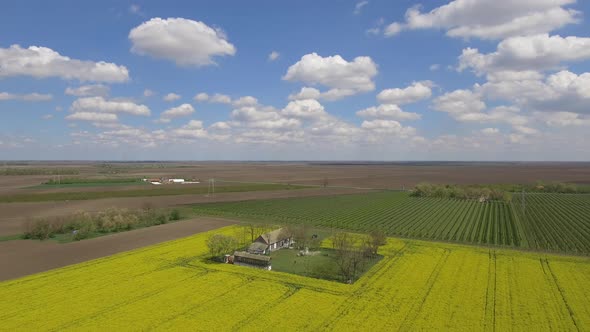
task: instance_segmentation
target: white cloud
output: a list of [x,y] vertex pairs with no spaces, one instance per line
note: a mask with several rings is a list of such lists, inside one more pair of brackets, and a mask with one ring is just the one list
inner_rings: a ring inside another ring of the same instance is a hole
[[65,117],[66,120],[88,121],[95,122],[115,122],[119,120],[116,114],[105,113],[91,112],[75,112]]
[[209,95],[206,93],[198,93],[192,98],[196,101],[199,102],[203,102],[208,100],[209,99]]
[[385,27],[384,31],[384,35],[388,37],[394,36],[398,34],[403,30],[403,26],[399,23],[397,22],[393,22]]
[[55,116],[52,114],[45,114],[47,115],[43,115],[42,118],[42,119],[47,120],[51,119]]
[[218,131],[230,130],[231,128],[231,126],[226,122],[217,122],[208,127],[212,130],[220,130]]
[[436,71],[440,69],[440,64],[433,64],[429,66],[429,70],[432,71]]
[[71,111],[76,112],[95,112],[118,113],[126,113],[134,115],[149,116],[151,112],[147,106],[138,104],[131,101],[107,100],[102,97],[88,97],[86,98],[81,98],[74,101],[71,107]]
[[172,135],[176,137],[192,139],[208,138],[208,132],[204,129],[202,121],[196,120],[191,120],[187,124],[180,128],[172,130]]
[[272,51],[268,56],[268,60],[270,61],[274,61],[278,59],[280,55],[280,53],[276,51]]
[[258,104],[258,100],[254,97],[250,96],[243,96],[245,97],[241,97],[238,99],[233,101],[232,104],[235,107],[240,108],[238,107],[250,106],[254,106]]
[[585,114],[590,114],[588,106],[590,103],[590,73],[585,73],[578,75],[569,71],[564,70],[551,75],[544,79],[542,75],[532,72],[526,73],[513,73],[509,75],[496,75],[489,78],[488,82],[480,86],[476,84],[475,89],[480,93],[488,98],[493,99],[507,100],[517,104],[524,108],[536,111],[563,112],[569,112]]
[[485,128],[481,130],[482,133],[486,135],[494,135],[499,133],[500,132],[498,128]]
[[543,112],[534,114],[537,116],[549,126],[554,127],[584,126],[590,126],[590,116],[584,116],[576,113],[568,112],[557,112],[547,113]]
[[302,87],[299,93],[289,95],[288,99],[291,100],[295,100],[314,99],[319,99],[321,95],[320,91],[318,89],[307,87]]
[[395,104],[400,105],[412,103],[425,99],[430,98],[432,94],[431,88],[434,84],[430,81],[422,81],[418,82],[414,82],[411,86],[409,86],[403,89],[396,88],[392,89],[386,89],[380,92],[377,96],[378,101],[385,104]]
[[108,86],[101,84],[96,84],[94,85],[86,85],[75,88],[70,87],[66,88],[65,93],[67,95],[71,95],[80,97],[89,96],[104,96],[108,95],[110,89]]
[[362,10],[363,7],[369,4],[369,1],[365,0],[361,1],[360,1],[355,4],[355,8],[353,13],[356,15],[360,14]]
[[570,24],[579,22],[580,12],[563,7],[577,2],[574,0],[523,0],[519,1],[507,0],[456,0],[436,8],[426,13],[422,13],[419,6],[415,6],[407,10],[404,23],[393,22],[385,31],[385,36],[392,36],[405,29],[444,29],[449,37],[492,39],[500,39],[513,36],[546,33]]
[[480,96],[474,93],[470,90],[456,90],[452,92],[447,93],[434,99],[434,108],[439,111],[443,111],[453,115],[459,116],[463,114],[478,113],[485,109],[486,107],[485,103],[481,100]]
[[408,112],[403,111],[398,105],[392,104],[383,104],[376,107],[367,108],[357,112],[356,115],[365,118],[389,119],[400,120],[398,121],[409,120],[417,120],[421,118],[421,115],[416,113]]
[[298,118],[305,119],[317,119],[328,116],[323,107],[317,100],[311,99],[306,99],[302,100],[295,100],[288,103],[286,107],[282,110],[282,114],[288,117]]
[[236,51],[235,47],[227,41],[227,37],[223,31],[209,27],[205,23],[182,18],[153,18],[130,30],[129,37],[132,43],[132,52],[142,55],[149,55],[155,58],[171,60],[180,66],[204,66],[216,64],[213,59],[216,56],[234,55]]
[[61,55],[57,52],[45,47],[31,46],[27,49],[22,48],[18,45],[13,45],[8,48],[0,48],[0,78],[19,76],[30,76],[36,78],[42,78],[57,77],[68,80],[90,81],[114,83],[121,82],[125,82],[129,80],[129,75],[126,67],[102,61],[98,62],[77,60]]
[[482,96],[478,93],[470,90],[457,90],[443,95],[434,100],[433,107],[435,110],[447,113],[457,121],[467,123],[505,123],[512,126],[513,129],[523,134],[533,134],[537,130],[529,127],[525,127],[531,120],[529,116],[523,114],[519,108],[515,106],[498,106],[487,110],[486,104],[481,100]]
[[230,97],[226,95],[217,93],[215,94],[209,98],[209,102],[213,103],[230,104],[232,101]]
[[164,119],[169,119],[179,117],[187,116],[195,112],[194,108],[189,104],[186,104],[186,103],[179,106],[171,108],[165,111],[161,114],[161,118]]
[[145,89],[143,93],[144,97],[150,97],[156,94],[155,93],[155,92],[149,89]]
[[396,136],[407,137],[415,135],[416,130],[412,127],[403,127],[398,121],[392,120],[387,120],[377,119],[375,120],[366,120],[361,123],[361,128],[377,134],[392,134]]
[[532,70],[536,71],[556,68],[565,62],[580,61],[590,59],[590,38],[574,37],[549,36],[548,34],[540,34],[531,36],[521,36],[509,38],[500,42],[495,52],[486,54],[479,53],[478,49],[470,48],[464,49],[459,59],[459,65],[458,70],[463,70],[471,67],[478,75],[486,73],[501,71],[521,71]]
[[168,102],[172,102],[177,100],[181,98],[181,96],[175,93],[169,93],[163,97],[163,100]]
[[372,78],[378,74],[377,66],[370,57],[365,56],[357,57],[351,62],[346,61],[339,55],[324,57],[314,53],[304,55],[297,63],[290,66],[287,72],[283,77],[284,80],[293,81],[300,81],[309,84],[317,84],[325,86],[331,89],[326,92],[322,93],[324,99],[333,100],[360,93],[375,90],[375,85]]
[[0,101],[11,100],[27,101],[36,102],[49,101],[53,99],[53,96],[50,94],[31,93],[25,94],[16,94],[4,92],[0,92]]

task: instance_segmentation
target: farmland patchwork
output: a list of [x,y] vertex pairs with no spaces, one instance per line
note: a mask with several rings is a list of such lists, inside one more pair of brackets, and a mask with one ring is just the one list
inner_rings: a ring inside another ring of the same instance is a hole
[[203,258],[207,250],[205,241],[210,234],[220,232],[230,235],[240,232],[236,226],[223,229],[19,279],[0,283],[0,330],[136,330],[159,329],[192,330],[259,330],[281,325],[288,330],[389,330],[436,330],[451,329],[474,330],[581,330],[590,327],[590,258],[570,257],[408,240],[390,239],[380,252],[385,257],[355,283],[350,285],[271,271],[207,262]]

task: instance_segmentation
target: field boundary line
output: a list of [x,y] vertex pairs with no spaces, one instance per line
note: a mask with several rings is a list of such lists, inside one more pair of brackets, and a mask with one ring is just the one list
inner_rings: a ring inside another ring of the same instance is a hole
[[560,295],[560,297],[564,304],[575,327],[577,331],[580,331],[580,328],[577,323],[575,317],[573,310],[567,301],[562,287],[561,287],[555,274],[549,263],[549,260],[546,258],[542,259],[541,260],[541,264],[546,266],[550,276],[552,281],[555,285]]
[[436,282],[441,271],[443,266],[452,252],[448,249],[444,249],[444,253],[437,263],[434,269],[428,279],[427,284],[426,282],[427,289],[422,299],[416,299],[420,302],[415,302],[411,309],[409,310],[407,315],[404,320],[400,326],[400,330],[412,330],[407,324],[412,324],[420,313],[433,287]]

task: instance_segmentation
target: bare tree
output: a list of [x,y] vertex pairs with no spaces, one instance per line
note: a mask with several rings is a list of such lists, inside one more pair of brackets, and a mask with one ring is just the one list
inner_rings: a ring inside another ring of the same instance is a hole
[[302,225],[291,225],[287,226],[288,232],[293,235],[292,236],[294,241],[297,248],[303,249],[307,247],[308,247],[310,238],[309,233],[309,226],[305,224],[300,224]]
[[373,230],[369,235],[368,239],[367,237],[368,242],[367,244],[370,250],[371,255],[376,256],[378,251],[379,247],[385,245],[387,241],[387,238],[385,234],[386,233],[381,230]]

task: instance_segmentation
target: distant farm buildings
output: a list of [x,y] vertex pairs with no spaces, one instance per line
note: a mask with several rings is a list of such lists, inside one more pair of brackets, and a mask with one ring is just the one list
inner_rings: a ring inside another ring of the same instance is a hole
[[198,184],[201,182],[198,180],[187,180],[183,178],[169,178],[171,179],[163,178],[144,178],[143,181],[146,182],[150,183],[154,185],[169,184]]

